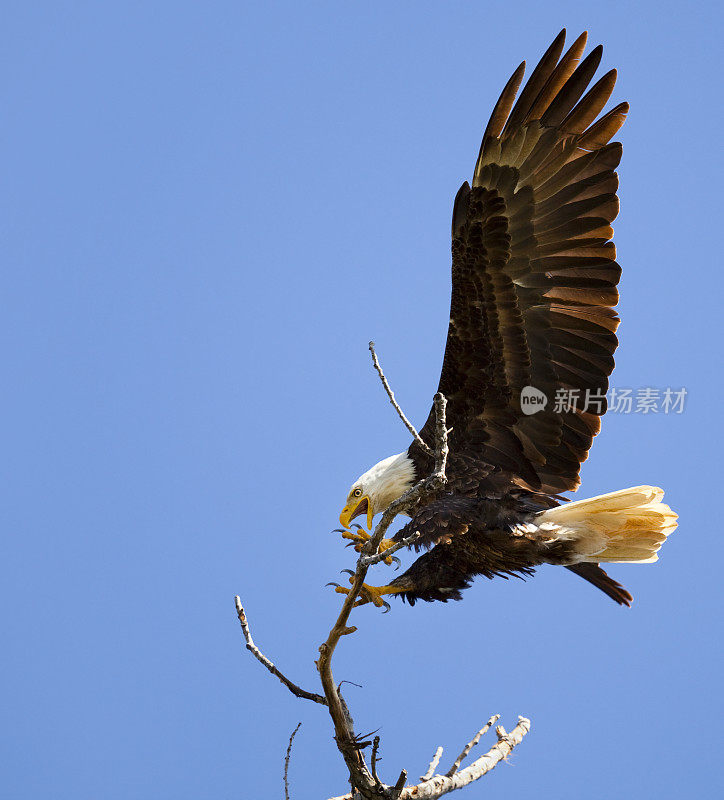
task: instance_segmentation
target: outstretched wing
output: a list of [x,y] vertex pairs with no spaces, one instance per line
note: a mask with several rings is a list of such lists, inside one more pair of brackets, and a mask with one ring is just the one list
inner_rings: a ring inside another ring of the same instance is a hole
[[[448,398],[448,424],[452,426],[451,453],[482,475],[485,464],[509,474],[513,482],[550,494],[577,488],[580,468],[600,427],[616,343],[618,284],[620,270],[615,258],[611,224],[618,212],[616,167],[621,157],[621,144],[608,142],[624,122],[629,106],[624,102],[598,118],[614,87],[616,71],[609,71],[585,93],[601,60],[602,48],[598,46],[579,64],[587,36],[582,34],[562,57],[565,29],[548,49],[515,102],[526,62],[514,72],[499,99],[486,128],[471,187],[465,182],[455,200],[452,228],[452,294],[449,330],[439,389]],[[546,409],[527,415],[521,410],[521,390],[531,386],[546,396]],[[432,441],[433,413],[421,433]],[[561,400],[572,404],[569,410],[559,407]]]

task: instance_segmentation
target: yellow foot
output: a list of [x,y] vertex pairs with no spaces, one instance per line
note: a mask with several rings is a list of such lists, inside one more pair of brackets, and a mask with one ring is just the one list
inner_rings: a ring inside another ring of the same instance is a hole
[[[386,594],[391,595],[399,593],[405,590],[389,585],[374,587],[363,583],[359,596],[354,605],[359,606],[370,602],[377,607],[385,607],[385,612],[390,609],[390,605],[381,597]],[[336,593],[349,594],[350,589],[337,585],[335,589]],[[354,583],[354,575],[350,579],[350,583]]]
[[[361,552],[366,542],[370,540],[372,536],[361,528],[359,528],[356,534],[348,530],[337,529],[342,533],[342,538],[349,539],[357,552]],[[378,553],[383,553],[395,544],[394,540],[386,539],[382,539],[378,548]],[[385,564],[390,565],[396,560],[399,564],[399,559],[390,556],[383,559]]]

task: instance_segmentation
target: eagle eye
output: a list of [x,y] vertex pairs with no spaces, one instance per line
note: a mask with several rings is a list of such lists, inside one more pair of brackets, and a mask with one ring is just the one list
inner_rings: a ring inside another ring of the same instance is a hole
[[353,495],[355,497],[360,497],[362,494],[362,492],[360,488],[356,488],[355,490],[354,488]]

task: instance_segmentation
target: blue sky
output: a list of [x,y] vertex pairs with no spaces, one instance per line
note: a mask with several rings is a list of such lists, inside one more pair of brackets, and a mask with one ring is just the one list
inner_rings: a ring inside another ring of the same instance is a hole
[[325,584],[353,561],[332,530],[350,482],[372,463],[409,443],[368,364],[367,341],[373,337],[398,396],[412,420],[425,419],[439,374],[449,301],[449,220],[454,193],[471,173],[483,126],[504,81],[523,57],[533,63],[563,25],[605,44],[604,67],[620,69],[614,101],[629,100],[616,237],[623,274],[616,387],[687,387],[683,415],[610,415],[583,471],[581,498],[645,482],[663,486],[682,523],[655,565],[611,568],[637,599],[632,610],[621,609],[563,569],[545,568],[529,583],[479,580],[459,604],[357,610],[359,633],[342,642],[335,675],[362,685],[345,689],[360,732],[382,727],[384,777],[421,774],[440,743],[450,759],[491,713],[531,716],[533,732],[511,759],[465,796],[577,798],[708,796],[723,778],[714,738],[720,706],[720,373],[721,94],[720,11],[714,3],[485,3],[479,2],[253,3],[213,2],[29,2],[5,8],[0,35],[0,163],[5,355],[3,553],[4,659],[3,798],[143,799],[280,798],[284,751],[291,731],[300,720],[290,771],[294,800],[327,797],[345,790],[344,772],[324,710],[291,697],[243,649],[232,596],[242,594],[258,644],[298,681],[315,688],[314,656],[341,601]]

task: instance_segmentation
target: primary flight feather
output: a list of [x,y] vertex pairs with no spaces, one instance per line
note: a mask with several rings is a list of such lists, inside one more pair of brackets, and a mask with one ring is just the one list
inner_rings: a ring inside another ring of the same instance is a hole
[[[398,594],[408,601],[457,599],[475,576],[529,575],[542,563],[562,565],[592,583],[621,605],[631,605],[631,594],[599,567],[600,562],[652,562],[663,541],[676,528],[676,516],[662,500],[663,492],[656,487],[640,486],[561,506],[560,492],[578,488],[580,467],[600,429],[616,343],[619,274],[611,224],[619,211],[616,168],[623,152],[620,143],[609,143],[624,122],[629,106],[625,102],[600,115],[614,88],[617,73],[611,69],[589,88],[603,55],[599,45],[581,61],[586,42],[585,32],[564,53],[565,29],[555,38],[517,97],[526,62],[513,73],[498,100],[485,130],[471,185],[465,181],[455,197],[452,219],[452,290],[449,331],[438,390],[447,397],[447,421],[450,428],[447,487],[415,510],[410,522],[393,538],[397,541],[419,531],[414,547],[428,550],[403,574],[384,587],[365,587],[363,598],[381,604],[381,595]],[[368,521],[433,469],[432,459],[416,441],[405,452],[379,462],[354,482],[339,520],[347,528],[353,518],[366,513]],[[531,389],[546,405],[534,413],[520,404]],[[433,439],[434,415],[432,411],[419,436],[430,445]]]

